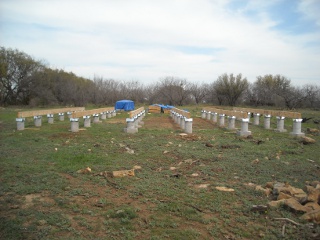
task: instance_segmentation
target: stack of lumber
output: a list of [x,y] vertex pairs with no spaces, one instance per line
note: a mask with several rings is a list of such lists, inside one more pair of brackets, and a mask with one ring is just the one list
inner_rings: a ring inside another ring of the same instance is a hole
[[150,105],[149,107],[149,111],[147,112],[152,113],[161,113],[161,107],[156,105]]

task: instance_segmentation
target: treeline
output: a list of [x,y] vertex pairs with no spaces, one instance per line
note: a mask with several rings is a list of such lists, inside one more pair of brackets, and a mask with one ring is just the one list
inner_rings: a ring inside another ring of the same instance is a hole
[[255,82],[251,83],[241,74],[223,74],[210,84],[204,83],[192,83],[183,78],[167,76],[155,83],[147,85],[142,84],[138,81],[118,81],[97,76],[92,80],[80,77],[71,72],[49,68],[41,61],[37,61],[27,54],[18,50],[8,49],[1,47],[0,56],[0,105],[27,105],[32,106],[63,105],[84,106],[88,104],[103,105],[113,105],[117,100],[130,99],[136,102],[149,104],[158,103],[181,106],[181,105],[206,103],[217,105],[230,105],[273,106],[290,109],[303,107],[312,108],[320,108],[320,89],[318,85],[293,86],[291,80],[281,75],[266,75],[257,77]]

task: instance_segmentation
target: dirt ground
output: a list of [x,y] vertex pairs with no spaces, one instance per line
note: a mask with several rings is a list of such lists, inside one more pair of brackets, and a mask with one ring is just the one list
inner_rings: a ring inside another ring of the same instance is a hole
[[[153,117],[149,115],[147,119],[146,117],[144,120],[145,124],[144,127],[147,128],[170,128],[174,130],[180,129],[180,126],[174,122],[174,120],[167,114],[163,114],[163,116],[161,117]],[[193,118],[193,129],[204,129],[213,128],[215,127],[214,123],[201,118]]]
[[[59,175],[68,182],[65,196],[64,194],[54,195],[48,191],[32,194],[28,194],[24,196],[14,196],[20,204],[12,204],[8,209],[18,209],[39,211],[45,214],[49,214],[53,212],[61,212],[70,222],[70,227],[77,232],[86,232],[87,228],[78,219],[84,215],[80,212],[79,213],[74,209],[69,211],[59,206],[59,201],[66,201],[68,198],[68,205],[77,206],[78,209],[84,209],[91,210],[92,214],[85,214],[85,220],[90,225],[95,226],[95,236],[102,239],[105,235],[103,225],[106,217],[99,214],[93,214],[96,210],[106,211],[111,207],[107,204],[101,203],[101,199],[107,199],[108,203],[112,204],[113,209],[121,208],[121,206],[131,206],[136,209],[139,209],[139,218],[143,220],[134,227],[137,229],[144,229],[146,238],[150,233],[148,228],[150,217],[153,213],[149,210],[155,207],[153,202],[146,204],[140,201],[139,197],[135,199],[129,196],[129,189],[121,188],[113,182],[112,177],[106,177],[108,183],[104,186],[99,186],[90,181],[84,182],[82,180],[67,173],[60,173]],[[148,129],[152,129],[156,128],[165,129],[179,130],[180,126],[174,122],[170,115],[155,116],[150,115],[144,119],[144,124],[143,128]],[[200,118],[193,119],[193,128],[197,129],[204,128],[212,128],[214,125]],[[85,194],[81,195],[68,196],[68,191],[74,189],[90,189],[90,196]],[[202,233],[202,236],[209,237],[208,233],[202,227],[200,223],[193,223],[198,231]],[[41,231],[41,229],[47,227],[47,223],[40,220],[38,223],[38,231]],[[17,216],[12,212],[7,210],[4,217],[13,219]],[[123,119],[109,119],[113,123],[125,123]],[[192,140],[197,137],[193,134],[185,136],[186,140]],[[53,136],[51,138],[59,137],[70,134],[65,133],[61,133]],[[60,233],[62,237],[71,237],[70,233]],[[28,228],[30,223],[34,220],[30,219],[30,222],[25,222],[24,227]],[[4,201],[10,194],[10,193],[1,197],[0,199]],[[212,214],[206,213],[208,218],[212,217]],[[186,225],[180,227],[187,229],[190,227]],[[98,178],[106,178],[103,176],[95,176]]]
[[[176,130],[180,129],[180,126],[174,122],[174,121],[169,115],[169,114],[152,113],[147,115],[147,117],[143,119],[144,123],[144,128],[149,129],[159,128],[166,129],[171,129]],[[214,123],[201,118],[193,118],[193,129],[205,129],[212,128],[216,126]],[[122,119],[116,118],[106,120],[110,123],[116,123],[120,124],[120,123],[125,125],[125,119],[121,118]]]
[[[32,224],[36,224],[36,232],[59,232],[57,237],[66,238],[72,238],[77,234],[81,234],[84,238],[89,238],[94,234],[95,238],[104,239],[109,225],[117,221],[109,218],[110,211],[116,211],[124,206],[139,210],[139,217],[132,222],[134,231],[138,233],[143,232],[144,239],[149,239],[152,235],[153,230],[151,226],[155,221],[156,216],[157,202],[168,203],[172,200],[163,197],[147,201],[146,197],[140,194],[139,191],[135,192],[132,187],[118,184],[116,180],[109,175],[105,176],[101,176],[95,173],[91,174],[89,182],[80,176],[71,172],[59,172],[59,176],[67,182],[65,189],[57,194],[48,191],[44,191],[37,193],[32,193],[22,196],[15,195],[13,192],[8,192],[0,197],[1,202],[8,202],[7,208],[2,210],[3,218],[15,219],[17,216],[16,212],[34,212],[30,216],[26,217],[23,227],[29,229]],[[149,114],[143,120],[144,122],[143,129],[172,129],[172,131],[183,132],[179,125],[175,123],[171,117],[167,114]],[[199,141],[203,142],[203,147],[206,142],[203,138],[202,133],[198,131],[217,128],[217,125],[210,121],[197,117],[193,119],[193,130],[198,133],[182,136],[179,134],[171,134],[170,138],[182,138],[187,141]],[[215,222],[204,224],[198,221],[184,222],[175,215],[171,215],[172,221],[180,223],[179,229],[184,230],[192,228],[197,230],[201,235],[201,239],[210,239],[211,236],[208,230],[209,226],[214,226]],[[167,156],[171,157],[174,166],[179,166],[181,173],[192,172],[193,167],[200,165],[201,161],[192,161],[187,164],[187,160],[172,151],[168,151]],[[59,231],[59,223],[50,224],[35,214],[39,213],[47,215],[61,213],[61,215],[69,221],[68,231]],[[202,215],[204,220],[209,219],[219,219],[219,213],[207,211],[198,206],[194,206],[182,201],[182,207],[188,207]],[[202,176],[201,181],[196,178],[188,178],[188,186],[196,187],[204,184],[210,177],[206,176]],[[222,152],[226,149],[238,149],[239,145],[222,145],[217,151],[217,160],[223,159]],[[125,126],[125,118],[115,118],[113,119],[107,119],[108,123],[119,124]],[[69,133],[61,133],[50,136],[50,139],[61,138],[71,138]],[[217,175],[223,174],[224,168],[215,167],[211,167],[209,171]],[[26,232],[27,239],[36,239],[36,235],[30,234]],[[236,185],[238,180],[232,179],[226,184]],[[142,178],[137,177],[130,180],[136,183],[143,180]],[[225,239],[236,239],[231,235],[225,234]],[[80,193],[74,193],[76,189],[81,189]],[[150,168],[149,171],[158,171],[158,169]],[[245,225],[255,225],[250,222]],[[175,178],[181,175],[173,175]],[[202,189],[196,189],[201,193]],[[133,196],[132,192],[138,193]],[[119,151],[124,150],[121,147]]]

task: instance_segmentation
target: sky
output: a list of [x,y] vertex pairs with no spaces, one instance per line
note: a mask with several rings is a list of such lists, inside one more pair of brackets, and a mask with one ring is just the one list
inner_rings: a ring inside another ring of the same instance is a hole
[[103,0],[0,0],[0,46],[25,52],[36,60],[41,60],[47,63],[50,68],[72,72],[79,76],[91,79],[95,76],[124,81],[138,81],[145,84],[153,83],[168,76],[185,79],[189,82],[211,83],[224,73],[241,74],[251,82],[255,81],[257,76],[263,76],[267,74],[280,74],[290,79],[293,85],[320,84],[320,0]]

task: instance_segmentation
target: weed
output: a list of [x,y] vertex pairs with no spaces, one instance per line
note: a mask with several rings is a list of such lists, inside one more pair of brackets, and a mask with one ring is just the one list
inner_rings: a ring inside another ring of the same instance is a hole
[[138,216],[135,210],[131,208],[126,208],[122,209],[116,210],[111,210],[106,213],[112,218],[117,218],[129,220],[136,218]]
[[[319,180],[320,173],[318,152],[320,136],[311,136],[316,140],[316,144],[302,145],[298,139],[290,137],[288,133],[277,133],[259,126],[248,125],[254,138],[238,138],[234,132],[225,130],[206,120],[194,117],[193,135],[179,136],[182,131],[166,114],[149,114],[144,119],[145,125],[135,134],[129,135],[123,132],[127,113],[121,112],[113,119],[108,119],[99,124],[93,124],[90,129],[82,130],[77,133],[68,132],[70,121],[57,122],[49,125],[44,122],[40,130],[34,129],[32,119],[27,119],[25,131],[16,131],[15,119],[16,110],[12,108],[0,109],[2,119],[0,135],[1,161],[0,209],[1,213],[0,237],[4,239],[52,239],[56,238],[67,239],[209,239],[239,238],[250,239],[282,239],[281,226],[272,219],[279,217],[285,217],[299,222],[299,215],[281,208],[262,214],[250,212],[252,205],[266,204],[270,199],[262,193],[244,184],[252,183],[262,185],[271,181],[287,182],[296,187],[303,188],[306,181]],[[309,239],[312,234],[319,232],[319,228],[311,229],[294,228],[287,224],[286,239]],[[137,170],[134,177],[112,178],[109,173],[116,170],[132,169],[136,165],[141,166],[141,170]],[[232,193],[216,191],[215,186],[223,186],[232,188],[236,191]],[[188,106],[193,116],[200,114],[201,106]],[[88,167],[92,169],[92,174],[81,174],[76,171]],[[320,118],[319,112],[308,112],[313,116]],[[312,121],[302,128],[314,127]],[[202,184],[209,184],[207,188],[196,188]],[[287,129],[292,122],[286,120],[285,124]],[[99,176],[99,172],[107,172],[107,176]],[[135,151],[128,154],[126,147]]]

